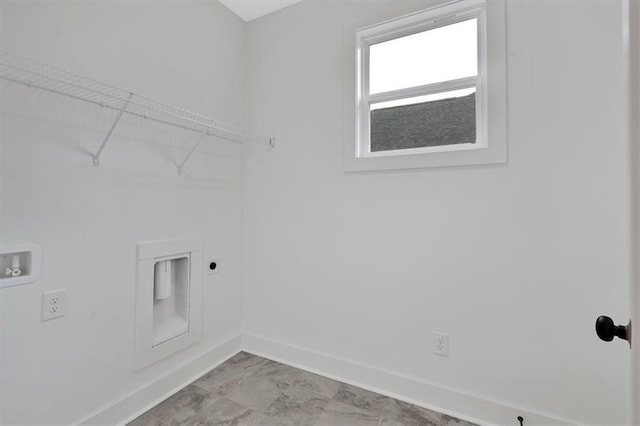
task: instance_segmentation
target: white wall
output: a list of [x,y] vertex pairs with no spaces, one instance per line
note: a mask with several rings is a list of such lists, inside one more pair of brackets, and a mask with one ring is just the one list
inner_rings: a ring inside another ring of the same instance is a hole
[[[596,338],[593,326],[596,316],[607,313],[623,323],[629,316],[629,172],[624,131],[621,5],[616,2],[509,2],[507,10],[508,40],[509,161],[507,165],[372,173],[344,173],[342,168],[343,78],[343,30],[351,20],[368,14],[393,16],[427,7],[429,1],[312,2],[307,1],[248,24],[246,89],[249,127],[276,134],[278,147],[268,156],[248,164],[245,193],[244,228],[244,330],[250,335],[300,349],[441,386],[443,395],[452,390],[523,410],[580,424],[624,424],[629,417],[629,350],[622,341],[606,345]],[[439,408],[493,424],[516,424],[514,411],[487,412],[464,404],[444,397]],[[431,355],[431,331],[443,331],[451,335],[451,354],[447,359]],[[399,385],[394,392],[433,406],[417,392]],[[351,377],[372,388],[382,387],[380,380]],[[326,366],[311,366],[345,378],[350,372],[331,371]]]
[[[115,114],[39,91],[2,85],[2,198],[0,232],[2,244],[35,243],[42,245],[42,279],[35,284],[1,290],[2,363],[0,424],[69,424],[77,421],[156,380],[239,333],[241,308],[240,275],[242,200],[242,152],[236,144],[210,142],[186,166],[187,177],[177,177],[175,163],[185,155],[196,134],[125,119],[104,151],[101,168],[93,169],[88,151],[95,152]],[[158,99],[241,125],[244,23],[217,2],[1,2],[1,49],[53,64]],[[205,254],[219,257],[222,271],[203,280],[203,337],[199,344],[137,373],[133,369],[134,334],[135,250],[138,242],[188,237],[204,238]],[[41,292],[64,287],[68,292],[68,312],[64,318],[40,323]]]

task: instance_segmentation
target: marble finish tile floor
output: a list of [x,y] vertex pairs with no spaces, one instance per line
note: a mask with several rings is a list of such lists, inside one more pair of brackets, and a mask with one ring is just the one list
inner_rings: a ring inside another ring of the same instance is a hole
[[164,401],[133,421],[128,426],[168,426],[189,425],[226,426],[434,426],[474,426],[467,422],[372,392],[247,353],[241,352]]

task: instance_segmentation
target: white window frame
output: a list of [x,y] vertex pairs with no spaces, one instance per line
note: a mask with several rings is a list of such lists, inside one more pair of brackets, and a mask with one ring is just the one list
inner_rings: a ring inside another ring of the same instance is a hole
[[[355,74],[353,107],[345,108],[345,112],[352,111],[351,122],[352,134],[345,137],[345,171],[351,171],[432,167],[500,163],[506,162],[506,85],[504,3],[500,0],[461,0],[447,3],[398,18],[355,29],[355,43],[344,43],[355,48]],[[477,22],[478,71],[476,76],[373,94],[369,95],[369,47],[375,44],[442,27],[475,18]],[[472,87],[476,88],[476,143],[470,143],[370,152],[370,104],[444,92]],[[489,112],[503,115],[490,120]]]

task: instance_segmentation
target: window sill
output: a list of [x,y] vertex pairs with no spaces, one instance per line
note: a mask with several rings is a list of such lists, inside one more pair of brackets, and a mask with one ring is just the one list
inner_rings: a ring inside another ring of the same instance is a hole
[[[494,164],[507,163],[507,157],[506,144],[497,143],[490,147],[480,146],[471,148],[449,147],[442,147],[440,150],[420,153],[410,153],[386,155],[382,153],[361,157],[357,157],[353,154],[345,153],[344,164],[344,170],[349,172],[383,170],[429,168],[459,166]],[[450,148],[443,152],[444,148]]]

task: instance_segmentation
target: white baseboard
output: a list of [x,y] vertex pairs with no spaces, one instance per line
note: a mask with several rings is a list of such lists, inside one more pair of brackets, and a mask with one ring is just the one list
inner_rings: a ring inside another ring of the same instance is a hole
[[164,400],[220,364],[241,351],[241,336],[236,336],[224,342],[205,353],[193,359],[182,364],[165,375],[160,377],[155,381],[144,386],[99,410],[77,423],[87,425],[123,425],[137,417]]
[[242,349],[248,352],[359,387],[480,425],[491,426],[518,425],[517,416],[524,416],[526,426],[572,425],[577,423],[572,421],[514,406],[498,401],[489,400],[485,398],[381,369],[355,361],[335,357],[283,342],[279,342],[245,332],[242,336]]
[[251,334],[245,333],[222,343],[204,354],[184,363],[165,375],[95,412],[78,423],[89,425],[121,425],[129,422],[172,395],[224,361],[241,351],[248,352],[375,392],[483,426],[517,425],[517,416],[524,416],[526,426],[572,425],[577,423],[569,420],[496,401],[424,381],[355,361],[341,358]]

